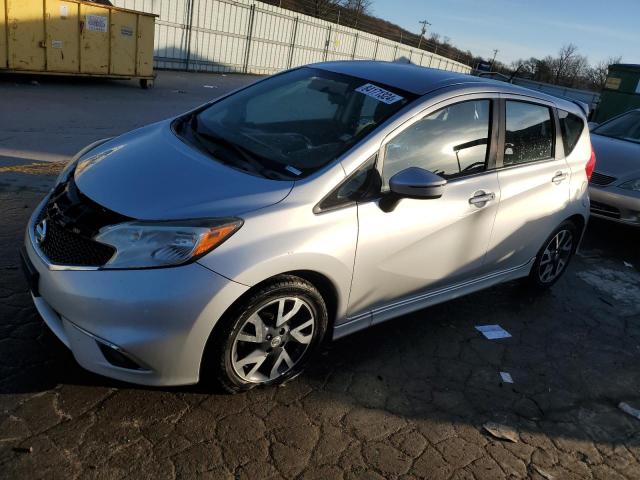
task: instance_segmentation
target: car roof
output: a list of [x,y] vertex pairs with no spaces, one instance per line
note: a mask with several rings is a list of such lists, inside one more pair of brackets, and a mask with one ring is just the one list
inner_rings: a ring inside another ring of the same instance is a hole
[[422,96],[441,88],[457,85],[471,87],[477,87],[477,91],[491,91],[524,95],[552,102],[561,108],[584,115],[584,111],[574,102],[523,87],[500,81],[466,74],[419,66],[409,63],[378,61],[338,61],[317,63],[308,66],[334,72],[354,76],[366,80],[387,85]]

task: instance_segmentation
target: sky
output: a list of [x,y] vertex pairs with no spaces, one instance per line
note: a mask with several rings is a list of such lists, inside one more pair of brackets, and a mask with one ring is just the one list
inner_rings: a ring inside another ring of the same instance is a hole
[[494,49],[498,49],[497,59],[507,64],[520,58],[541,57],[548,55],[556,55],[561,46],[571,42],[579,47],[579,52],[593,64],[613,56],[622,56],[623,62],[640,64],[640,0],[373,0],[373,14],[419,34],[421,27],[417,21],[425,19],[432,24],[428,29],[450,38],[455,46],[486,58],[492,58]]

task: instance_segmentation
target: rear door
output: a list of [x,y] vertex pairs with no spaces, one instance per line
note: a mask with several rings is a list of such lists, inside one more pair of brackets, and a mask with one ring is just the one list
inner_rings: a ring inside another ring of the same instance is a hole
[[487,268],[496,271],[522,266],[535,257],[543,242],[565,218],[570,195],[570,169],[564,157],[560,130],[554,106],[544,101],[516,95],[502,95],[501,108],[502,113],[500,134],[503,146],[498,153],[498,180],[500,185],[501,199],[486,260]]

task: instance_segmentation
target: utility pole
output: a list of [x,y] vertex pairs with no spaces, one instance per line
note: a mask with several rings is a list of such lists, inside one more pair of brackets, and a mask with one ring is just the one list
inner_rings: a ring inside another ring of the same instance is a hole
[[416,48],[420,49],[422,41],[427,29],[427,25],[430,26],[432,25],[428,22],[429,21],[423,20],[418,22],[418,23],[422,25],[421,32],[419,40],[418,47]]
[[491,64],[491,70],[493,70],[494,63],[496,58],[497,54],[499,51],[498,49],[494,49],[493,51],[494,53]]

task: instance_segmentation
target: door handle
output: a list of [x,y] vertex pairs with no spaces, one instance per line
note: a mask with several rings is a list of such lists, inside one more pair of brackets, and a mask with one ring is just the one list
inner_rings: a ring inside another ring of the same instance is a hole
[[560,171],[557,171],[552,179],[552,182],[556,184],[560,184],[563,181],[568,177],[568,174],[564,172]]
[[495,194],[492,192],[477,191],[469,200],[469,204],[474,205],[480,208],[486,205],[489,201],[493,201],[495,198]]

